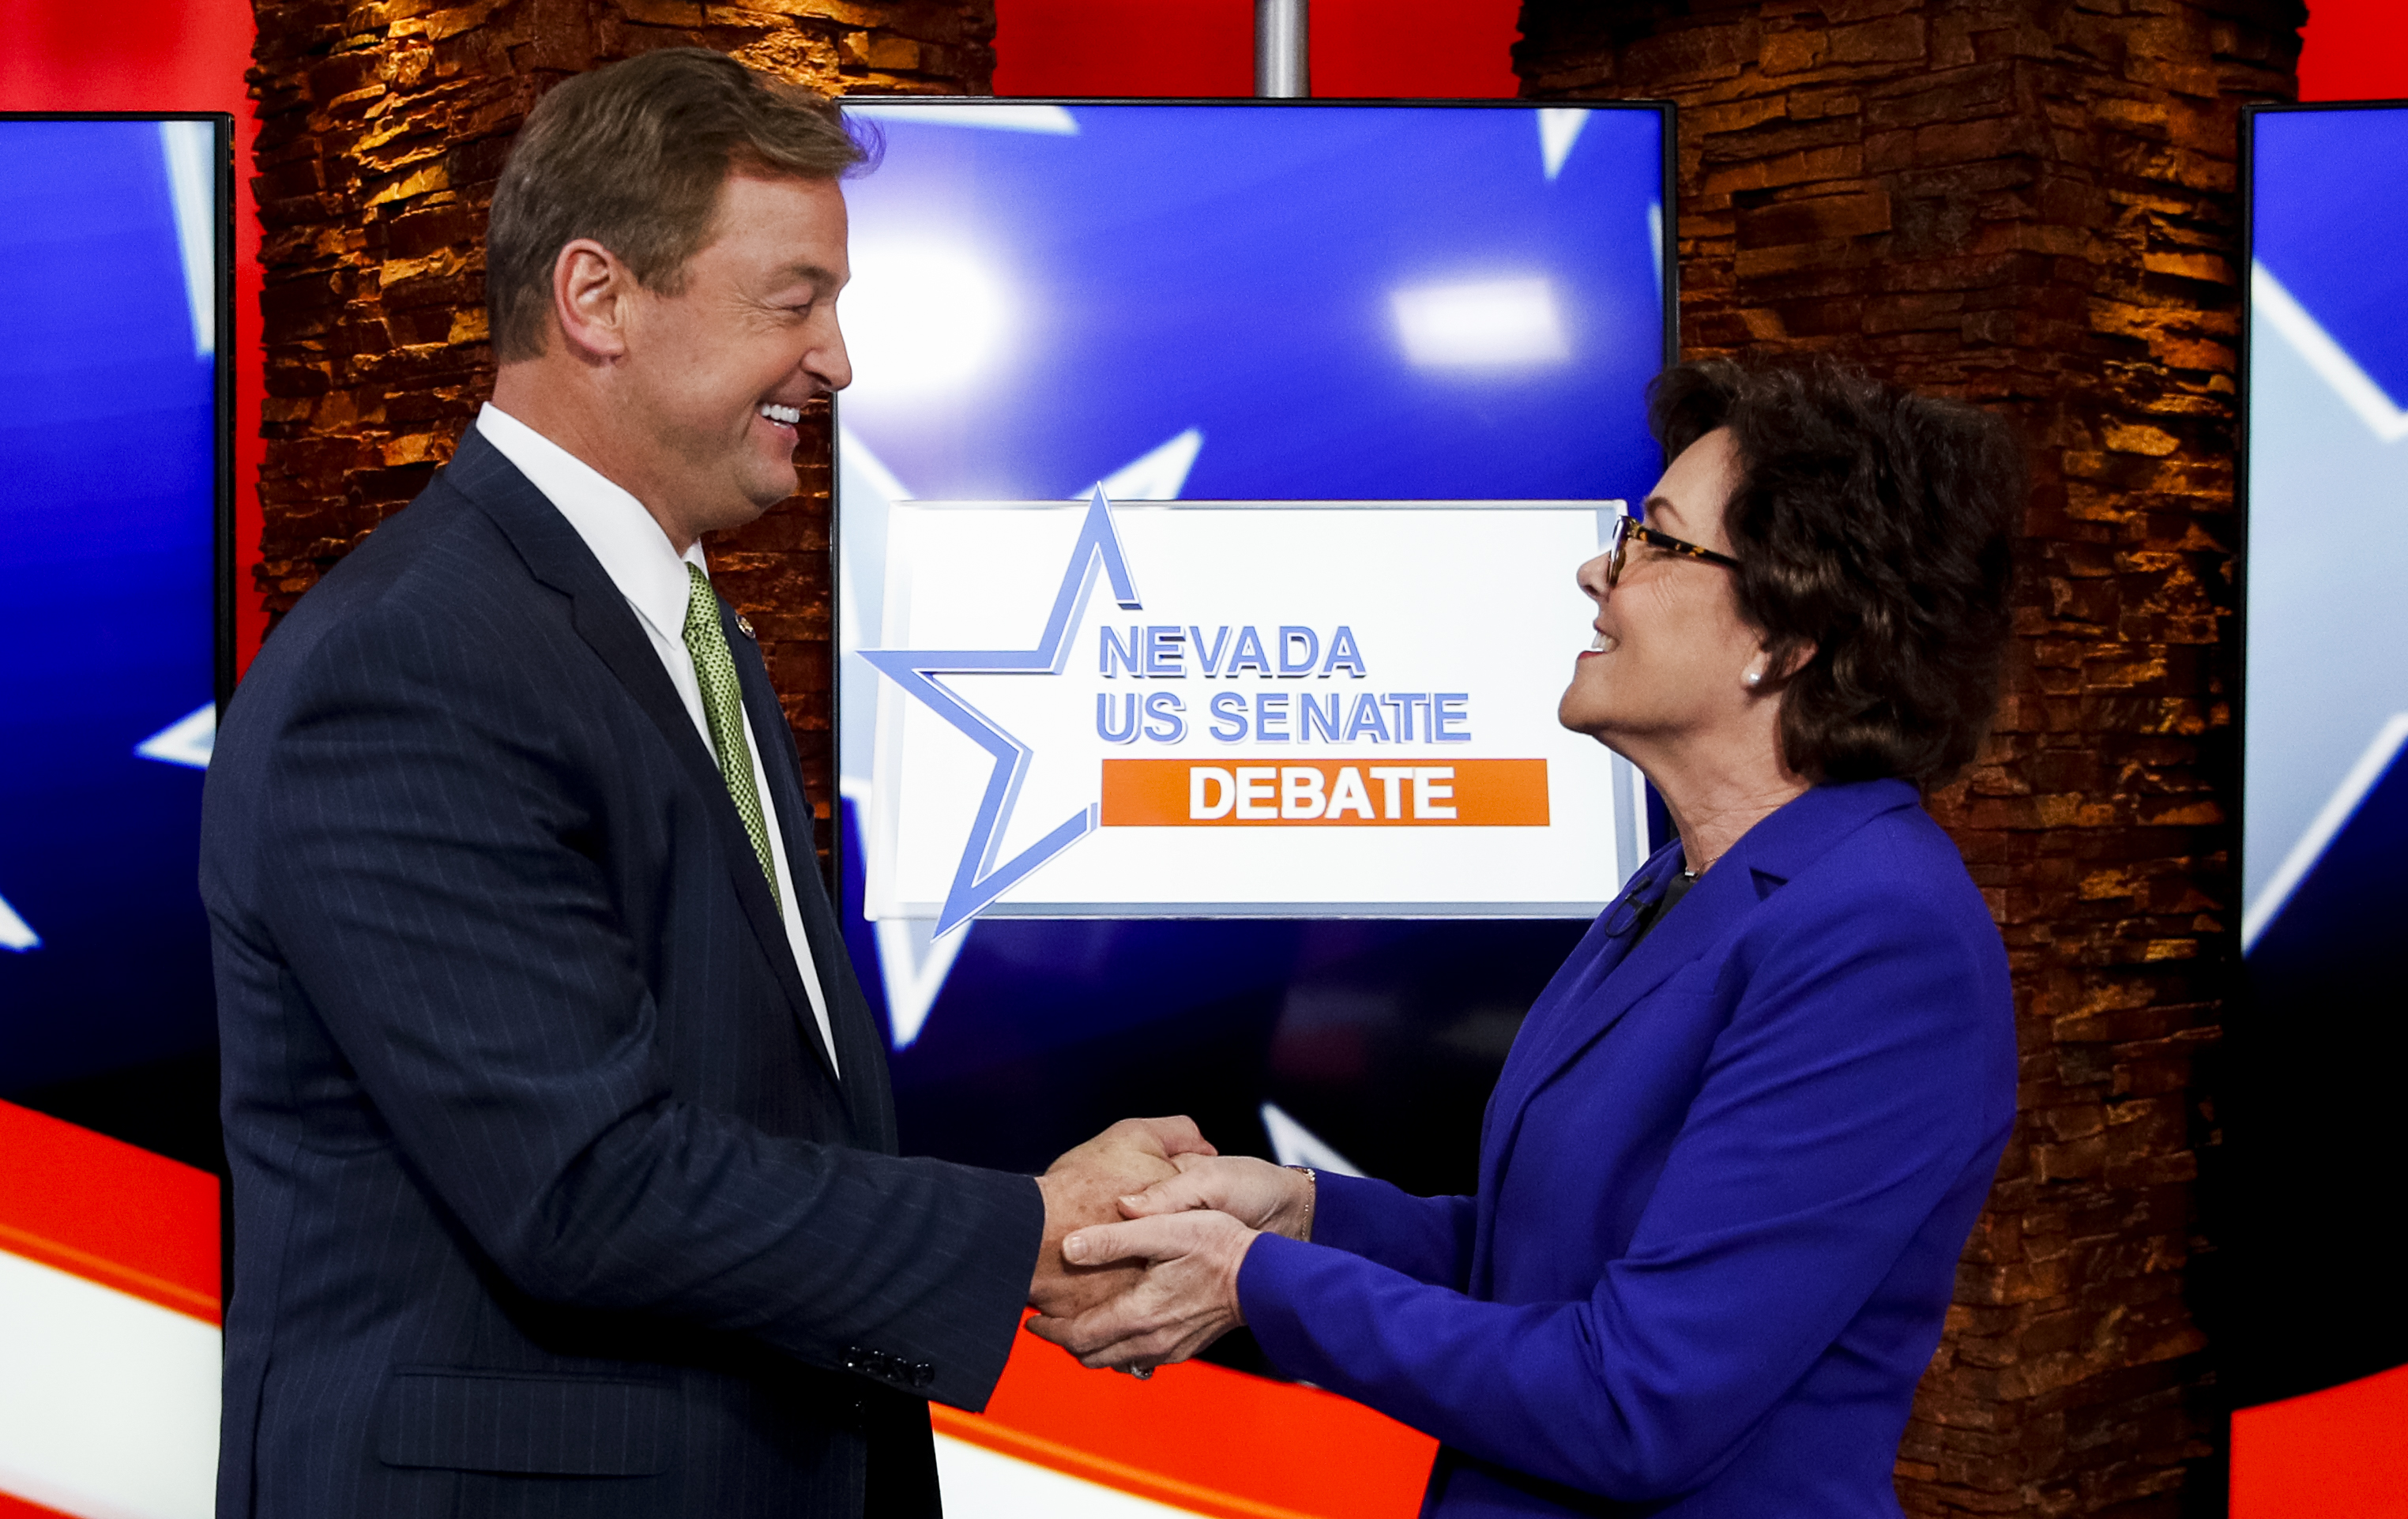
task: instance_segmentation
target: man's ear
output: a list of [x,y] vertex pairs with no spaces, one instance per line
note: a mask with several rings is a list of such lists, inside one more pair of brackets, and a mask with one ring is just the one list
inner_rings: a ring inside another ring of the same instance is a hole
[[588,237],[566,242],[556,256],[552,272],[552,313],[572,354],[588,363],[606,363],[623,356],[626,351],[626,327],[630,302],[638,283],[630,269],[606,248]]

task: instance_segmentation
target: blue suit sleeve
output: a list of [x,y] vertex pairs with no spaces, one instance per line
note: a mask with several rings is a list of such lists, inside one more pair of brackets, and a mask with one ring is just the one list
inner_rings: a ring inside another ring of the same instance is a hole
[[1370,1259],[1418,1282],[1462,1290],[1469,1285],[1475,1222],[1474,1199],[1467,1197],[1423,1197],[1410,1195],[1385,1182],[1318,1171],[1312,1235],[1313,1242]]
[[603,762],[515,714],[545,709],[536,678],[492,652],[499,635],[384,613],[354,620],[315,651],[274,740],[256,847],[266,884],[261,924],[402,1152],[471,1240],[518,1288],[544,1301],[643,1313],[753,1337],[822,1367],[839,1367],[857,1345],[932,1366],[927,1396],[972,1407],[983,1402],[1010,1348],[1041,1228],[1041,1201],[1030,1179],[780,1137],[675,1096],[655,1053],[659,1012],[610,886]]
[[1960,923],[1899,882],[1880,894],[1828,894],[1770,938],[1745,982],[1628,1248],[1583,1300],[1515,1304],[1478,1301],[1354,1255],[1268,1236],[1254,1241],[1240,1275],[1240,1304],[1261,1344],[1284,1371],[1354,1397],[1475,1456],[1612,1498],[1641,1501],[1684,1492],[1713,1476],[1857,1314],[1942,1201],[1994,1159],[2012,1114],[2012,1082],[1994,1022],[2007,1017],[2003,958],[1989,924]]

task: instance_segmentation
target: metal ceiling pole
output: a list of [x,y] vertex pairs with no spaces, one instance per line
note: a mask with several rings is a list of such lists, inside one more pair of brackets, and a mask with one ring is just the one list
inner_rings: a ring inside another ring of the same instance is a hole
[[1301,98],[1309,95],[1309,0],[1255,0],[1254,95],[1261,98]]

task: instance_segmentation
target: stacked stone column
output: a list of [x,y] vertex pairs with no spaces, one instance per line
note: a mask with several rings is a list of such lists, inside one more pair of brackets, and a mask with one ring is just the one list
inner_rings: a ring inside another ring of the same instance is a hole
[[1682,332],[1688,355],[1832,353],[1893,380],[1995,407],[2021,426],[2035,463],[2005,706],[1979,765],[1930,802],[1963,849],[2011,949],[2022,1052],[2020,1124],[1962,1268],[1943,1345],[1925,1382],[1898,1469],[1900,1495],[1915,1514],[2220,1512],[2220,1444],[2207,1342],[2215,1260],[2199,1188],[2218,1142],[2214,1059],[2238,911],[2231,856],[2235,402],[2241,280],[2236,116],[2243,102],[2292,98],[2302,7],[2290,0],[1716,0],[1616,5],[1526,0],[1517,63],[1527,95],[1548,99],[1668,97],[1679,103]]

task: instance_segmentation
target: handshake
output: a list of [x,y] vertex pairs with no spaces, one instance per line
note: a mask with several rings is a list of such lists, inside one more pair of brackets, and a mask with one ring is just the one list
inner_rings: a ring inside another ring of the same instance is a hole
[[1090,1368],[1112,1368],[1144,1378],[1155,1365],[1187,1359],[1244,1321],[1238,1296],[1239,1270],[1256,1235],[1268,1231],[1302,1240],[1310,1237],[1315,1185],[1311,1174],[1246,1156],[1220,1156],[1190,1119],[1125,1119],[1058,1158],[1038,1182],[1045,1203],[1045,1230],[1028,1299],[1038,1311],[1029,1331],[1066,1349]]

